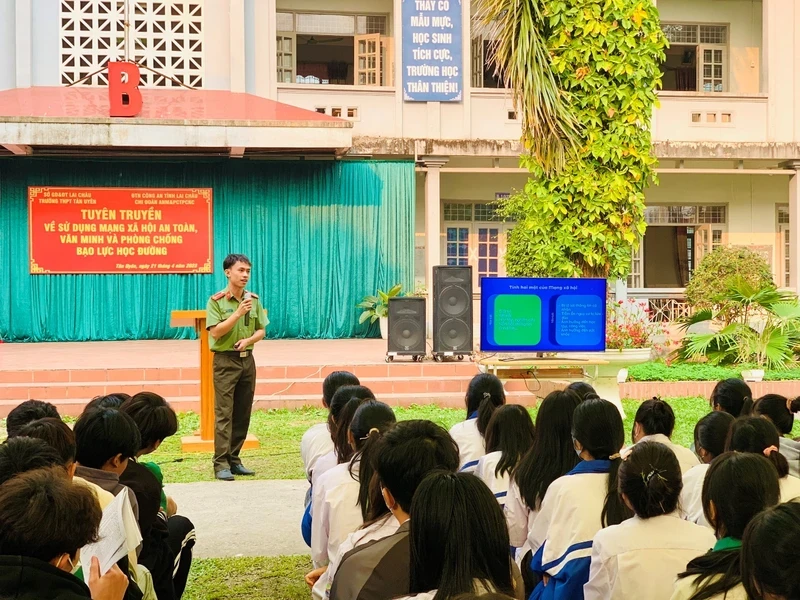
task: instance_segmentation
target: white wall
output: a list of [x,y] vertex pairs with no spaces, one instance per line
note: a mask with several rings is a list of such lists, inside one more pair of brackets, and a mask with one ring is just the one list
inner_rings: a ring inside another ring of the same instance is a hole
[[32,0],[31,31],[33,36],[32,53],[32,86],[61,86],[60,75],[60,45],[59,0]]
[[[203,55],[204,65],[204,89],[231,90],[231,7],[228,0],[212,0],[204,4],[204,51]],[[244,37],[238,41],[244,46]]]
[[0,90],[10,89],[16,87],[16,38],[15,15],[15,0],[0,0]]

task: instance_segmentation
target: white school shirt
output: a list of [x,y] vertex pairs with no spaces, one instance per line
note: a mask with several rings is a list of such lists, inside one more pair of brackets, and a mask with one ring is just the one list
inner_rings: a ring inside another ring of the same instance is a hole
[[[677,457],[681,470],[683,475],[692,468],[700,464],[699,460],[693,451],[683,446],[673,443],[666,435],[660,434],[655,434],[642,437],[637,443],[648,441],[662,443],[671,449]],[[629,447],[622,453],[626,458],[633,447]]]
[[[311,555],[315,568],[326,565],[338,555],[339,547],[349,534],[356,530],[363,522],[361,510],[358,504],[359,482],[350,475],[350,462],[337,465],[322,476],[313,487],[311,540]],[[353,465],[353,475],[358,476],[358,460]]]
[[335,576],[342,559],[347,553],[357,547],[373,541],[382,539],[396,533],[400,525],[397,519],[390,513],[369,526],[359,529],[348,535],[344,542],[340,546],[338,552],[329,564],[327,569],[312,588],[312,600],[322,600],[330,597],[330,591]]
[[779,480],[780,490],[780,502],[783,503],[791,501],[796,499],[800,499],[800,479],[796,478],[791,475],[787,475]]
[[[675,583],[670,600],[690,600],[697,590],[696,584],[699,574],[678,579]],[[748,600],[748,596],[742,584],[740,583],[726,592],[712,596],[707,600]],[[722,578],[722,575],[714,575],[704,581],[710,584]]]
[[334,449],[317,459],[311,475],[311,480],[312,488],[316,486],[317,483],[323,475],[333,468],[338,464],[338,459]]
[[509,531],[510,545],[518,549],[516,555],[516,561],[519,566],[522,559],[531,548],[528,542],[528,535],[532,530],[538,511],[532,511],[527,507],[516,482],[511,482],[505,504],[504,511],[507,524]]
[[483,480],[492,492],[502,508],[506,504],[510,482],[510,477],[507,471],[499,477],[496,474],[497,465],[502,457],[502,452],[496,451],[485,455],[479,459],[475,472],[476,476]]
[[702,502],[702,491],[704,480],[710,466],[709,464],[700,464],[688,470],[683,476],[683,486],[680,497],[680,505],[683,518],[691,522],[712,529],[707,521],[704,514]]
[[473,472],[477,465],[478,461],[485,453],[485,443],[483,438],[477,428],[477,418],[473,418],[456,424],[449,429],[449,434],[457,444],[459,449],[459,470],[466,472]]
[[677,513],[644,519],[635,516],[617,525],[607,527],[598,532],[593,540],[589,581],[584,586],[584,600],[663,600],[671,596],[678,573],[683,572],[691,560],[709,551],[717,541],[714,534],[707,528],[682,520]]
[[789,474],[795,477],[800,477],[800,442],[797,442],[789,438],[781,437],[779,443],[779,452],[786,457],[790,468]]
[[304,465],[307,477],[310,480],[316,464],[321,457],[333,451],[334,447],[327,423],[320,423],[309,428],[302,437],[300,447],[301,458]]

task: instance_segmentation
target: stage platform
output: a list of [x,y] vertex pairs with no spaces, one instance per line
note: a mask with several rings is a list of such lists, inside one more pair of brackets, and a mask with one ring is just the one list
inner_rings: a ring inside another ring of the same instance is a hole
[[[47,400],[57,405],[62,414],[77,415],[92,397],[117,391],[131,394],[145,390],[161,393],[178,411],[199,410],[199,345],[197,341],[153,341],[8,344],[0,344],[0,418],[20,402],[29,399]],[[382,400],[392,405],[436,404],[461,408],[468,383],[478,371],[478,366],[469,360],[439,363],[428,360],[421,363],[407,362],[399,358],[392,363],[385,363],[386,342],[379,339],[350,339],[346,340],[281,340],[261,342],[254,352],[258,370],[255,409],[292,408],[320,405],[322,380],[332,371],[345,370],[353,372]],[[555,387],[553,383],[513,379],[504,382],[509,402],[531,405]]]

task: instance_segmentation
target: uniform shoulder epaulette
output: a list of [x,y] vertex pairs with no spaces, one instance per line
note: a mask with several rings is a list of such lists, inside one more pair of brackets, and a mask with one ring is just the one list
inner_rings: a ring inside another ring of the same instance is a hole
[[215,301],[217,301],[224,297],[225,295],[225,291],[221,291],[211,296],[211,299]]
[[250,294],[252,298],[259,299],[259,296],[255,293],[250,292]]

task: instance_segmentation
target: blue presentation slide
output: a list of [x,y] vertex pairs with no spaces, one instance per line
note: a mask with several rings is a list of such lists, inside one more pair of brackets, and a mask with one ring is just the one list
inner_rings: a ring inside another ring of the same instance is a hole
[[606,307],[606,279],[506,278],[482,278],[481,283],[481,351],[512,352],[605,351]]

